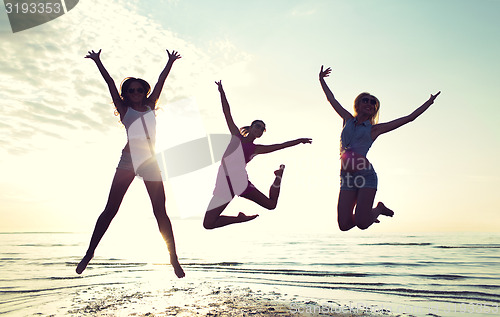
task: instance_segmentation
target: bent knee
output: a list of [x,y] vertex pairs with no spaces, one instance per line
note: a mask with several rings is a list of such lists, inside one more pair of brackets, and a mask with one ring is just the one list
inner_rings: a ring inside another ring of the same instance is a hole
[[263,207],[269,210],[275,210],[277,206],[277,201],[268,201],[263,204],[262,203],[262,207]]
[[211,224],[203,223],[203,227],[208,230],[216,229],[215,228],[215,226]]
[[276,204],[271,204],[273,205],[266,206],[266,209],[271,210],[275,210],[277,206]]
[[370,227],[372,223],[359,223],[356,225],[359,229],[364,230],[365,230]]
[[347,231],[353,228],[354,226],[353,224],[343,223],[339,223],[339,229],[342,231]]
[[203,227],[208,230],[210,230],[216,228],[215,223],[212,221],[210,221],[205,218],[203,222]]

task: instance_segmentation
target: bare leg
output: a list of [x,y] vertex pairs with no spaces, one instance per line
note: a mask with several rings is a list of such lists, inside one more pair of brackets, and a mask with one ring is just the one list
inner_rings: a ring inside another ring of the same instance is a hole
[[[357,191],[341,190],[339,195],[338,212],[338,220],[339,226],[342,231],[346,231],[351,229],[356,226],[363,230],[369,228],[373,223],[377,223],[381,222],[377,219],[379,215],[393,216],[394,212],[386,207],[382,202],[378,203],[377,207],[372,208],[376,191],[376,189],[365,188]],[[354,215],[353,213],[354,207],[356,207]]]
[[121,169],[117,169],[112,183],[106,207],[99,217],[95,226],[93,234],[91,238],[90,244],[86,254],[76,268],[76,272],[80,274],[83,272],[92,258],[95,250],[104,234],[107,230],[112,220],[118,211],[124,196],[128,188],[135,176],[133,172]]
[[276,177],[273,183],[270,188],[269,192],[269,196],[270,200],[274,202],[274,206],[271,210],[275,208],[277,204],[281,186],[281,182],[285,166],[285,165],[281,164],[279,169],[275,171],[274,172],[274,173]]
[[284,171],[285,166],[281,165],[279,169],[274,172],[276,177],[273,183],[270,188],[269,193],[269,198],[267,197],[261,192],[256,188],[241,196],[252,201],[267,209],[271,210],[275,209],[277,205],[280,192],[282,176]]
[[224,203],[220,203],[219,197],[213,196],[205,215],[203,225],[205,229],[213,229],[225,226],[230,224],[246,222],[254,219],[259,215],[254,215],[248,216],[241,212],[236,216],[221,216],[221,214],[225,209],[228,206],[229,202]]
[[351,229],[356,226],[353,211],[356,204],[357,198],[357,191],[345,190],[341,190],[339,194],[338,205],[337,209],[338,213],[338,224],[341,231],[347,231]]
[[363,188],[358,191],[357,203],[355,213],[355,221],[357,226],[362,230],[366,229],[370,226],[377,221],[378,216],[380,215],[382,211],[389,210],[380,202],[377,207],[373,209],[373,205],[376,192],[376,189],[368,188]]
[[157,221],[160,232],[167,245],[170,256],[170,262],[177,277],[180,278],[186,276],[178,260],[178,257],[176,252],[175,241],[170,220],[166,212],[165,204],[166,200],[163,184],[161,181],[144,181],[152,204],[154,214]]

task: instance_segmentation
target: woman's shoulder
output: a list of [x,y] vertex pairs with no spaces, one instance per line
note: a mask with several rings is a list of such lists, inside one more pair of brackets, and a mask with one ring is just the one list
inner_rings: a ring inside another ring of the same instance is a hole
[[238,133],[234,133],[232,134],[232,138],[241,141],[239,142],[244,142],[242,141],[246,138],[238,131]]
[[356,119],[355,117],[351,117],[353,118],[345,119],[344,118],[343,125],[344,127],[349,124],[354,124],[354,123]]
[[144,102],[144,106],[151,108],[153,110],[155,110],[156,106],[156,101],[151,99],[151,97],[147,97],[145,101]]
[[116,111],[119,115],[122,120],[124,116],[125,116],[128,111],[128,107],[123,105],[118,106],[116,105],[115,104]]

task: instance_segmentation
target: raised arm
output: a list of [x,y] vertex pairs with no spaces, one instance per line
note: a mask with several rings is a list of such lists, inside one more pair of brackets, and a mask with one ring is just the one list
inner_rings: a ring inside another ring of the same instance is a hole
[[347,110],[342,107],[340,103],[336,100],[333,94],[326,83],[324,78],[329,76],[331,72],[331,68],[327,68],[326,70],[323,70],[323,66],[322,64],[321,69],[319,75],[319,79],[323,90],[327,98],[327,99],[330,103],[335,111],[342,117],[344,121],[346,121],[352,118],[354,117]]
[[440,91],[433,95],[431,94],[430,98],[421,106],[414,111],[409,115],[389,122],[375,125],[372,129],[372,139],[374,140],[381,134],[389,132],[398,128],[414,120],[427,110],[434,102],[434,101],[441,92]]
[[117,108],[120,113],[123,108],[123,103],[114,81],[105,68],[100,59],[101,49],[97,53],[92,50],[88,52],[88,55],[84,57],[87,58],[92,59],[96,64],[107,85],[111,95],[113,102]]
[[230,107],[225,94],[221,81],[218,82],[216,81],[217,86],[220,93],[221,101],[223,112],[229,129],[232,135],[239,135],[240,133],[238,128],[234,122],[230,111]]
[[173,64],[176,60],[181,58],[180,54],[178,52],[174,51],[173,50],[171,54],[167,49],[168,58],[169,58],[167,63],[165,67],[159,76],[158,80],[153,90],[149,96],[148,101],[151,105],[155,105],[159,98],[165,82],[171,69]]
[[312,143],[312,139],[310,138],[301,138],[299,139],[293,140],[285,142],[280,144],[266,145],[256,145],[255,154],[264,154],[290,147],[300,144]]

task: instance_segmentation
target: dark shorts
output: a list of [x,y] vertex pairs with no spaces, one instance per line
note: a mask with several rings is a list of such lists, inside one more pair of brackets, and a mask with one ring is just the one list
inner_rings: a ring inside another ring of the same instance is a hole
[[371,165],[370,168],[362,170],[355,172],[347,172],[341,169],[340,178],[340,190],[354,190],[352,191],[358,190],[362,188],[370,188],[377,189],[378,181],[377,175],[375,171]]

